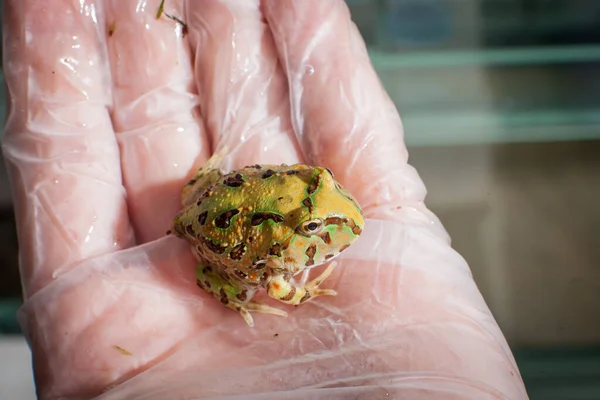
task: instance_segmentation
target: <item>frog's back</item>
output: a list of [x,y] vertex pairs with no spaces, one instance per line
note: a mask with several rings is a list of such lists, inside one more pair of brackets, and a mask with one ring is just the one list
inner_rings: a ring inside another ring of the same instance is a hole
[[227,174],[200,193],[195,202],[184,209],[175,219],[175,228],[178,233],[196,242],[196,250],[201,257],[210,263],[228,268],[246,271],[258,265],[269,255],[275,256],[293,234],[300,221],[310,218],[310,210],[302,204],[311,185],[318,184],[317,179],[323,169],[299,164],[289,166],[283,165],[257,165],[243,168]]

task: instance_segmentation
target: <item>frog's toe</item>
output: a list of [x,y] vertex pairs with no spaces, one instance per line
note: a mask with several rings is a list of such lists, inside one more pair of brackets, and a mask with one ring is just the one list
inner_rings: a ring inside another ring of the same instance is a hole
[[337,292],[335,290],[331,289],[317,289],[319,288],[310,290],[311,297],[324,296],[337,296]]
[[337,262],[334,261],[316,278],[305,285],[304,288],[306,292],[304,296],[300,299],[299,303],[303,303],[307,301],[312,298],[320,296],[336,296],[337,292],[332,289],[321,289],[318,287],[333,271],[337,266]]
[[249,326],[252,327],[254,326],[253,319],[250,312],[257,312],[267,314],[276,315],[284,317],[288,315],[286,311],[257,302],[252,301],[236,308]]
[[245,308],[249,311],[262,313],[276,315],[286,317],[288,315],[286,311],[257,302],[250,302],[245,305]]
[[249,312],[246,309],[240,308],[238,311],[247,324],[248,326],[253,327],[254,325],[253,318]]
[[328,291],[334,293],[335,296],[336,292],[332,290],[321,290],[317,288],[324,280],[330,276],[333,271],[338,265],[336,261],[333,261],[318,277],[311,281],[306,284],[305,288],[309,291],[314,292],[319,292],[317,291],[324,292]]

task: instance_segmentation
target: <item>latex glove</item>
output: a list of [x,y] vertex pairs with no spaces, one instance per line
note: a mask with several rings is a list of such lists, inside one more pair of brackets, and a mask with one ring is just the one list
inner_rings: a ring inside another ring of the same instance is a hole
[[[166,2],[164,11],[184,21],[188,28],[164,16],[156,20],[159,1],[5,1],[4,67],[12,104],[2,146],[11,178],[19,231],[25,304],[19,315],[31,347],[39,398],[164,399],[218,398],[335,399],[359,398],[454,399],[523,399],[527,396],[511,351],[474,283],[467,264],[450,246],[449,238],[437,219],[424,205],[425,188],[414,169],[408,165],[400,119],[371,66],[364,45],[343,1],[306,0]],[[179,208],[181,186],[207,158],[217,142],[231,146],[225,169],[256,163],[305,162],[329,167],[361,203],[368,219],[361,239],[340,257],[340,267],[321,287],[337,289],[338,297],[321,297],[297,308],[287,307],[290,317],[254,314],[255,328],[249,328],[239,316],[196,287],[192,252],[185,241],[164,235]]]

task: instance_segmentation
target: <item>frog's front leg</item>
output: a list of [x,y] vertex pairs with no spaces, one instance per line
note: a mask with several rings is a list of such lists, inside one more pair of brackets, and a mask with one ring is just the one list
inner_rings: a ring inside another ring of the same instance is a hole
[[297,305],[305,302],[312,298],[319,296],[328,295],[334,296],[338,294],[333,289],[319,289],[318,287],[333,271],[337,267],[337,263],[334,261],[315,279],[306,283],[306,270],[304,276],[299,285],[295,285],[290,282],[290,276],[283,274],[274,275],[267,283],[267,291],[269,296],[282,302],[293,305]]
[[250,312],[257,312],[283,316],[287,316],[287,312],[252,300],[255,290],[247,288],[240,282],[234,279],[229,278],[220,273],[217,269],[200,262],[196,270],[197,285],[214,296],[218,300],[227,307],[239,312],[249,326],[253,326],[253,319]]

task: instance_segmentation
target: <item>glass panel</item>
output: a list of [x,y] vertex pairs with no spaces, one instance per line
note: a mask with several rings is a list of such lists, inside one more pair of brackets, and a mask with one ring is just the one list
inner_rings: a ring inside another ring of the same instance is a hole
[[374,65],[403,118],[411,163],[417,168],[428,189],[427,205],[438,215],[452,237],[452,245],[468,261],[476,281],[515,353],[531,399],[600,399],[600,215],[600,75],[600,1],[592,0],[368,0],[347,2],[366,41]]
[[600,86],[600,1],[529,0],[376,0],[348,2],[357,24],[367,42],[374,66],[403,116],[407,143],[415,146],[426,145],[568,140],[600,138],[600,96],[596,95]]
[[[453,246],[467,259],[480,288],[515,353],[532,399],[600,399],[600,206],[600,42],[600,0],[347,0],[355,21],[367,43],[373,64],[403,117],[412,162],[429,188],[428,205],[440,218],[453,238]],[[0,257],[3,267],[0,277],[0,335],[19,332],[14,312],[20,304],[20,289],[17,273],[17,247],[12,207],[8,198],[8,182],[0,159]],[[3,92],[0,98],[0,119],[4,120],[6,100]]]

